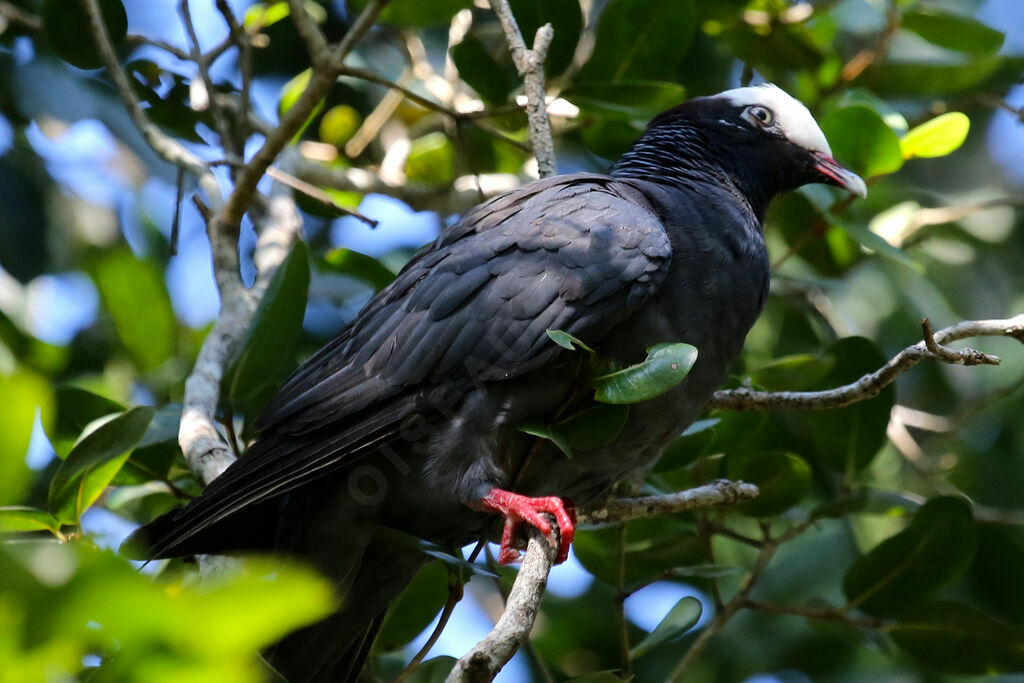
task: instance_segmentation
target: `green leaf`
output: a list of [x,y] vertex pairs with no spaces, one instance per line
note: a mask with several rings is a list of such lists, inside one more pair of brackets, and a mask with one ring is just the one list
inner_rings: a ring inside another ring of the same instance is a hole
[[648,349],[648,357],[644,362],[592,379],[592,385],[595,390],[595,400],[606,403],[622,404],[635,403],[653,398],[665,393],[683,381],[697,359],[697,349],[689,344],[681,343],[657,344]]
[[55,533],[59,530],[61,525],[59,521],[49,513],[43,510],[25,506],[1,506],[0,511],[0,533],[25,532],[43,530],[47,530]]
[[0,396],[3,402],[3,408],[0,412],[0,504],[20,502],[33,474],[24,462],[33,430],[35,415],[40,415],[44,429],[49,429],[53,414],[53,394],[47,381],[35,373],[25,370],[20,370],[10,375],[0,375]]
[[844,577],[843,590],[850,602],[871,613],[883,615],[896,614],[931,597],[962,574],[971,565],[977,545],[977,531],[970,505],[960,498],[941,497],[930,501],[919,510],[910,525],[903,531],[884,541],[854,563]]
[[130,451],[142,438],[155,410],[149,407],[140,406],[104,419],[81,438],[57,470],[50,483],[48,506],[52,514],[60,521],[66,523],[77,523],[82,513],[97,499],[128,457]]
[[697,624],[701,616],[702,608],[701,601],[692,596],[687,596],[678,601],[653,631],[652,631],[630,650],[630,657],[635,658],[642,656],[657,646],[676,640]]
[[[306,90],[312,80],[312,68],[307,68],[292,78],[281,88],[278,106],[279,117],[283,115],[293,107]],[[299,141],[309,126],[322,110],[324,106],[324,99],[322,98],[313,108],[309,116],[292,138],[293,143]]]
[[405,167],[406,177],[411,181],[438,185],[450,182],[454,176],[455,151],[450,138],[443,133],[438,131],[413,140]]
[[345,248],[337,248],[327,253],[324,258],[324,264],[331,270],[359,279],[378,291],[388,286],[395,279],[396,274],[375,258],[359,252]]
[[900,147],[904,159],[941,157],[952,153],[960,147],[966,139],[970,126],[970,120],[967,115],[959,112],[948,112],[913,128],[900,139]]
[[722,420],[719,418],[710,418],[696,421],[687,428],[680,437],[671,442],[653,469],[654,473],[668,472],[686,466],[707,452],[707,448],[715,438],[713,428]]
[[456,658],[449,656],[440,656],[429,659],[418,666],[409,677],[405,679],[406,683],[444,683],[457,662]]
[[371,525],[374,538],[391,543],[401,548],[410,549],[434,559],[440,560],[446,566],[464,576],[475,574],[494,578],[498,575],[481,565],[471,563],[462,558],[458,551],[452,551],[440,545],[392,528],[378,525]]
[[[290,9],[286,1],[270,2],[262,2],[247,7],[243,19],[243,26],[248,30],[254,32],[270,26],[290,16]],[[306,3],[308,7],[317,3]],[[315,5],[321,9],[321,14],[324,14],[321,6]],[[311,16],[316,16],[312,11]]]
[[[886,442],[886,432],[895,398],[895,389],[889,384],[874,398],[844,407],[813,412],[791,411],[779,414],[787,428],[796,438],[794,443],[787,447],[832,469],[850,476],[866,467]],[[807,389],[814,390],[829,389],[855,381],[865,374],[876,370],[889,360],[873,341],[863,337],[848,337],[838,341],[829,348],[828,355],[835,360],[834,369]]]
[[[40,13],[44,31],[50,46],[62,59],[75,66],[84,69],[94,69],[103,66],[103,58],[96,45],[88,28],[90,24],[88,15],[81,2],[71,2],[67,0],[44,0]],[[124,42],[127,32],[127,16],[121,0],[99,0],[98,4],[103,21],[114,47],[120,47]]]
[[[706,565],[709,560],[704,542],[691,525],[677,518],[661,518],[656,520],[644,519],[626,522],[625,569],[625,584],[629,586],[641,584],[674,570],[694,566]],[[599,580],[611,586],[617,585],[619,574],[619,530],[617,525],[590,530],[578,530],[574,542],[574,553],[586,570]]]
[[760,492],[756,499],[742,504],[739,508],[742,513],[757,517],[764,517],[776,515],[796,505],[810,491],[812,480],[811,468],[801,457],[790,453],[768,452],[764,453],[731,455],[729,469],[731,477],[756,485]]
[[628,419],[629,413],[629,405],[597,404],[557,422],[553,430],[558,433],[572,452],[579,452],[594,449],[611,443],[620,434]]
[[500,63],[477,36],[469,34],[460,43],[451,48],[450,53],[461,79],[475,90],[483,99],[492,104],[500,104],[507,101],[509,95],[518,85],[518,74],[511,62]]
[[417,573],[412,581],[394,601],[388,610],[379,634],[374,642],[374,651],[379,652],[390,652],[406,645],[427,627],[446,603],[448,596],[449,571],[441,561],[427,562]]
[[691,0],[611,0],[601,12],[592,55],[580,72],[579,81],[617,81],[629,79],[653,79],[669,81],[674,79],[675,72],[686,52],[697,28],[698,18],[696,3]]
[[684,88],[674,83],[649,80],[621,80],[619,81],[593,81],[577,83],[562,91],[560,96],[574,104],[587,113],[612,120],[641,120],[645,122],[665,110],[679,104],[685,100],[686,92]]
[[900,24],[901,28],[911,31],[932,44],[951,50],[976,54],[989,54],[997,52],[1003,44],[1005,37],[1003,33],[980,22],[969,16],[947,12],[933,7],[919,6],[903,14]]
[[524,433],[551,441],[555,446],[559,448],[567,458],[572,459],[573,455],[572,448],[564,437],[550,426],[542,423],[528,423],[519,427],[519,431]]
[[894,173],[902,167],[903,160],[897,135],[874,110],[866,106],[857,105],[834,110],[821,119],[821,127],[829,142],[835,157],[849,166],[856,172],[867,178]]
[[1024,57],[1005,57],[998,55],[987,55],[968,60],[946,63],[885,62],[869,78],[871,88],[876,93],[900,98],[915,97],[933,98],[948,95],[969,93],[981,90],[995,91],[1019,82],[1021,70],[1024,65]]
[[950,674],[971,675],[990,675],[996,673],[1012,673],[1024,671],[1024,631],[1020,627],[1005,623],[968,605],[949,601],[939,601],[918,606],[908,611],[888,632],[899,647],[924,666]]
[[88,424],[101,417],[126,410],[126,406],[100,395],[75,386],[61,386],[55,391],[56,405],[56,423],[53,437],[57,439],[75,440]]
[[588,352],[593,353],[593,349],[577,338],[565,331],[548,329],[546,332],[550,339],[560,346],[568,350],[572,351],[578,348]]
[[162,272],[155,263],[137,258],[126,246],[106,253],[95,263],[92,272],[105,307],[112,318],[119,337],[137,366],[144,371],[154,370],[175,355],[178,326]]
[[555,76],[566,70],[572,61],[581,32],[583,19],[579,0],[545,0],[541,3],[534,0],[510,0],[510,6],[522,33],[531,44],[538,28],[549,22],[555,32],[544,63],[546,75]]
[[750,376],[756,385],[767,391],[799,391],[822,380],[835,366],[835,357],[804,353],[806,354],[795,354],[774,359],[750,372]]
[[310,274],[306,246],[298,240],[273,276],[253,317],[247,333],[225,375],[226,393],[232,405],[244,407],[261,395],[261,390],[293,366],[292,352],[300,334],[306,305]]

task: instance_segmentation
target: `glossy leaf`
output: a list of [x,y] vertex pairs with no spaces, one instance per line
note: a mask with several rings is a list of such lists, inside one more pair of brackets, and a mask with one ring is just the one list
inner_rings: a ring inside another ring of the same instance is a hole
[[56,421],[54,433],[54,438],[75,440],[88,424],[101,417],[126,410],[126,406],[100,395],[76,386],[61,386],[55,391],[56,405]]
[[554,330],[550,329],[545,331],[550,339],[563,348],[572,351],[578,348],[588,352],[593,353],[593,349],[577,338],[570,334],[561,330]]
[[[75,66],[84,69],[94,69],[103,66],[103,59],[93,40],[83,38],[83,33],[90,24],[88,15],[82,3],[65,0],[44,0],[40,13],[44,30],[50,46],[62,59]],[[123,43],[127,33],[127,16],[121,0],[99,0],[98,4],[103,21],[114,47],[119,46]]]
[[821,127],[828,139],[835,158],[866,178],[894,173],[901,168],[903,161],[898,136],[875,111],[865,106],[851,106],[832,111],[821,120]]
[[924,158],[941,157],[950,154],[959,148],[966,139],[970,126],[970,120],[965,114],[958,112],[948,112],[913,128],[900,139],[901,151],[905,159],[917,157]]
[[152,408],[140,406],[103,420],[77,442],[51,480],[48,501],[49,510],[60,522],[77,523],[81,514],[96,500],[128,457],[130,451],[142,438],[154,412]]
[[630,650],[630,656],[634,658],[641,657],[652,649],[680,638],[688,631],[695,626],[700,619],[702,612],[702,606],[700,600],[692,596],[687,596],[678,601],[656,627]]
[[684,88],[673,83],[649,80],[621,80],[619,81],[588,81],[577,83],[562,91],[561,96],[579,107],[587,113],[614,120],[641,120],[646,121],[665,110],[681,103],[686,99],[686,92]]
[[368,255],[346,248],[336,248],[327,253],[324,258],[324,264],[332,270],[359,279],[377,290],[383,289],[395,279],[396,274],[376,259]]
[[533,436],[551,441],[566,457],[572,459],[574,456],[572,448],[564,436],[552,427],[542,423],[528,423],[519,427],[519,431]]
[[929,42],[950,50],[978,54],[989,54],[997,52],[1004,42],[1005,37],[1003,33],[982,23],[971,17],[944,11],[934,7],[918,6],[902,15],[900,27],[915,33]]
[[60,529],[61,523],[52,515],[46,511],[26,506],[0,506],[0,533],[8,533],[44,530],[55,532]]
[[977,542],[977,531],[970,505],[960,498],[944,497],[930,501],[918,511],[910,525],[903,531],[879,544],[850,567],[843,581],[843,590],[850,602],[871,613],[887,615],[899,613],[931,597],[963,573],[972,562]]
[[[611,0],[601,13],[596,33],[593,54],[580,73],[579,81],[616,81],[632,79],[647,79],[672,80],[676,69],[686,52],[697,28],[698,16],[696,5],[692,0]],[[663,30],[670,25],[671,31]]]
[[292,366],[292,352],[300,333],[305,310],[310,276],[306,246],[301,242],[296,242],[288,255],[274,274],[255,313],[245,336],[225,375],[226,394],[233,405],[242,406],[256,398],[267,384],[275,381]]
[[246,8],[243,20],[243,25],[247,30],[256,31],[270,26],[290,16],[290,9],[287,2],[283,1],[275,2],[261,2],[253,4]]
[[656,397],[668,391],[683,381],[697,359],[697,349],[689,344],[681,343],[655,345],[649,349],[647,359],[643,362],[593,379],[591,383],[595,390],[595,400],[606,403],[623,404],[636,403]]
[[968,605],[955,602],[942,601],[923,604],[908,611],[888,632],[899,647],[925,667],[951,674],[981,675],[999,673],[1018,673],[1024,670],[1024,631],[1019,627],[1003,622]]

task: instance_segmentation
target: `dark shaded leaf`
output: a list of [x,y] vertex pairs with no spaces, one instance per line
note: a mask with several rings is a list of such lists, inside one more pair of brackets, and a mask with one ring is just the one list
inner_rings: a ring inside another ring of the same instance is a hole
[[405,681],[408,683],[444,683],[457,661],[454,657],[448,656],[438,656],[430,659],[419,665]]
[[153,408],[138,406],[105,420],[86,435],[76,444],[58,469],[50,483],[48,506],[51,512],[60,522],[77,523],[81,514],[96,500],[126,460],[130,451],[142,438],[154,412]]
[[567,458],[573,459],[573,452],[571,447],[565,438],[551,426],[540,423],[528,423],[519,427],[519,431],[530,435],[549,440],[564,453]]
[[225,374],[226,394],[232,405],[243,407],[256,398],[267,384],[275,381],[293,365],[292,352],[300,333],[305,310],[310,276],[306,246],[301,242],[297,242],[273,276],[253,317],[245,338]]
[[56,403],[56,423],[53,437],[57,439],[76,439],[85,427],[94,420],[109,414],[123,412],[127,408],[117,402],[79,387],[71,386],[62,386],[57,388],[55,393]]
[[[45,34],[51,47],[62,59],[82,69],[94,69],[103,66],[103,59],[88,29],[90,24],[87,12],[80,2],[70,2],[66,0],[44,0],[40,13]],[[127,31],[127,16],[121,0],[99,0],[99,9],[112,43],[116,47],[123,44]]]
[[[625,585],[637,585],[660,576],[669,570],[707,564],[708,560],[706,548],[702,539],[690,526],[677,519],[664,518],[655,520],[633,520],[627,523],[625,553]],[[619,533],[618,527],[606,527],[593,530],[578,530],[574,542],[574,553],[586,570],[602,582],[614,586],[618,583],[619,563],[618,559]]]
[[[457,12],[472,6],[472,0],[391,0],[379,15],[378,22],[404,28],[411,28],[449,22]],[[368,5],[367,0],[350,0],[349,5],[356,10],[361,11]]]
[[374,537],[406,549],[410,549],[441,561],[446,566],[464,576],[476,574],[493,578],[498,577],[495,573],[480,565],[468,562],[459,555],[454,554],[448,549],[440,545],[398,530],[373,524],[372,528]]
[[527,44],[531,45],[537,29],[547,23],[551,24],[554,31],[554,36],[544,63],[546,73],[550,76],[559,75],[570,65],[579,39],[583,21],[579,0],[545,0],[541,3],[534,0],[510,0],[509,4]]
[[989,54],[997,52],[1004,42],[1004,34],[968,16],[947,12],[933,7],[919,6],[902,14],[900,27],[915,33],[932,44],[951,50],[977,54]]
[[477,92],[483,99],[492,104],[499,104],[507,101],[509,94],[519,85],[518,74],[511,63],[500,63],[474,34],[470,34],[451,49],[450,53],[461,78]]
[[674,641],[681,637],[699,621],[702,613],[702,606],[700,600],[692,596],[687,596],[678,601],[653,630],[630,650],[630,656],[634,658],[641,657],[655,647]]
[[697,359],[697,349],[689,344],[681,343],[655,345],[649,348],[647,359],[643,362],[593,379],[591,383],[595,390],[595,400],[606,403],[621,404],[637,403],[663,394],[683,381]]
[[554,428],[573,452],[585,451],[609,444],[620,434],[626,423],[629,415],[629,405],[597,404],[559,421]]
[[850,602],[871,613],[885,615],[898,614],[915,604],[931,597],[963,573],[973,560],[977,542],[977,531],[970,505],[960,498],[944,497],[931,500],[918,511],[910,525],[903,531],[884,541],[854,563],[847,572],[843,582],[843,590]]
[[378,652],[388,652],[406,645],[428,626],[446,603],[448,596],[449,571],[443,563],[435,561],[426,564],[421,568],[412,581],[392,604],[387,613],[379,634],[374,643],[374,650]]
[[729,471],[732,478],[755,484],[761,493],[753,500],[742,504],[739,508],[744,514],[759,517],[771,516],[783,512],[796,504],[809,492],[811,485],[811,468],[800,456],[789,453],[767,452],[729,457]]
[[951,674],[974,674],[1015,673],[1024,671],[1024,630],[996,619],[968,605],[955,602],[941,601],[921,605],[909,610],[888,632],[899,647],[924,666]]
[[580,71],[579,81],[616,81],[628,79],[646,79],[671,80],[688,47],[697,27],[698,14],[693,0],[611,0],[601,13],[596,33],[593,55]]
[[665,110],[679,104],[685,100],[686,92],[684,88],[674,83],[649,80],[621,80],[619,81],[590,81],[577,83],[562,91],[561,96],[579,107],[588,114],[615,120],[639,120],[646,121]]

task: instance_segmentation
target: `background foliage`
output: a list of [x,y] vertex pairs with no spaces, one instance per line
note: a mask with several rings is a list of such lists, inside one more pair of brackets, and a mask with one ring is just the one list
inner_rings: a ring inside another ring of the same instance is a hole
[[[254,562],[201,588],[193,568],[176,562],[137,570],[110,550],[127,531],[199,491],[175,441],[184,381],[217,308],[207,245],[187,180],[177,218],[174,168],[157,159],[132,128],[101,64],[77,1],[15,0],[0,3],[0,460],[0,680],[258,680],[257,648],[330,610],[329,588],[306,570]],[[871,400],[827,412],[712,413],[682,436],[642,487],[667,492],[725,476],[758,483],[762,496],[733,511],[641,521],[579,533],[571,564],[555,570],[528,658],[512,662],[506,680],[616,680],[611,671],[631,671],[638,681],[660,680],[681,665],[691,680],[942,680],[946,675],[1024,672],[1024,508],[1024,422],[1020,421],[1024,352],[1010,340],[981,340],[977,347],[1005,357],[1002,366],[967,369],[926,363]],[[1024,174],[1024,38],[1024,8],[1012,0],[827,0],[793,3],[780,0],[515,0],[511,4],[527,39],[546,21],[556,30],[546,66],[560,171],[604,170],[656,113],[690,96],[709,94],[754,78],[781,85],[812,108],[840,159],[871,180],[868,200],[854,202],[813,186],[775,203],[766,230],[776,273],[767,311],[752,333],[735,376],[768,390],[829,388],[857,378],[920,337],[920,318],[946,323],[1024,313],[1024,241],[1018,205]],[[467,0],[394,0],[349,62],[412,91],[402,98],[368,78],[342,77],[295,142],[303,156],[339,176],[366,168],[393,199],[325,186],[314,198],[299,192],[306,237],[281,267],[223,384],[223,421],[239,434],[283,377],[341,326],[442,223],[496,190],[528,179],[531,169],[519,81],[493,14]],[[211,161],[225,155],[210,110],[197,101],[195,66],[152,41],[189,48],[171,1],[103,0],[104,18],[149,118]],[[308,77],[308,59],[283,2],[231,2],[252,39],[253,106],[270,121],[294,102]],[[426,566],[390,615],[372,665],[381,678],[393,677],[416,649],[449,593],[470,576],[458,562]],[[472,644],[482,609],[493,614],[513,575],[503,569],[499,583],[477,576],[440,647],[458,655]],[[757,585],[699,658],[682,658],[752,572]],[[212,2],[192,1],[203,50],[214,48],[228,33]],[[344,2],[307,2],[332,41],[343,36],[350,16]],[[211,70],[220,96],[236,96],[242,87],[237,53],[227,50]],[[416,670],[417,680],[438,680],[452,660],[437,656]],[[355,208],[380,222],[375,232],[342,211]],[[243,229],[243,261],[255,241],[248,222]],[[767,569],[756,559],[780,544]]]

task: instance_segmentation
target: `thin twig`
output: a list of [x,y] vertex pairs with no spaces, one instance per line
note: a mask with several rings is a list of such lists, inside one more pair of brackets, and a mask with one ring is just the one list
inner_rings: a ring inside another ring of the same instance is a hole
[[885,620],[866,617],[860,617],[852,616],[840,609],[830,608],[803,607],[799,606],[762,602],[749,599],[745,599],[741,604],[742,608],[783,614],[787,614],[814,619],[832,621],[840,621],[867,628],[877,629],[885,627],[887,623]]
[[544,80],[544,63],[554,32],[550,24],[542,25],[536,32],[532,49],[527,48],[521,32],[507,0],[489,0],[492,10],[498,18],[504,32],[509,49],[519,74],[524,80],[524,87],[527,98],[527,113],[531,143],[538,165],[538,173],[541,178],[553,175],[557,172],[550,121],[546,109],[546,90]]
[[1008,319],[965,321],[946,328],[932,335],[931,339],[939,349],[938,353],[928,348],[928,342],[923,340],[901,351],[877,371],[865,375],[852,383],[828,390],[801,392],[763,392],[746,387],[716,392],[708,405],[709,409],[757,410],[801,410],[835,408],[874,397],[898,377],[923,360],[932,360],[960,364],[996,364],[999,358],[971,350],[953,351],[939,346],[952,341],[981,336],[1006,336],[1024,342],[1024,314]]
[[[201,82],[205,91],[205,100],[191,101],[192,107],[198,111],[210,110],[214,120],[214,125],[226,154],[230,157],[234,155],[234,151],[227,120],[215,96],[214,85],[209,70],[209,62],[207,56],[202,53],[191,15],[189,0],[179,0],[179,10],[190,44],[190,58],[197,66]],[[193,86],[192,93],[196,92]]]
[[267,175],[275,180],[309,196],[345,214],[360,220],[371,228],[376,228],[378,224],[376,220],[368,217],[356,210],[341,205],[319,187],[306,182],[279,168],[272,166],[267,169]]

